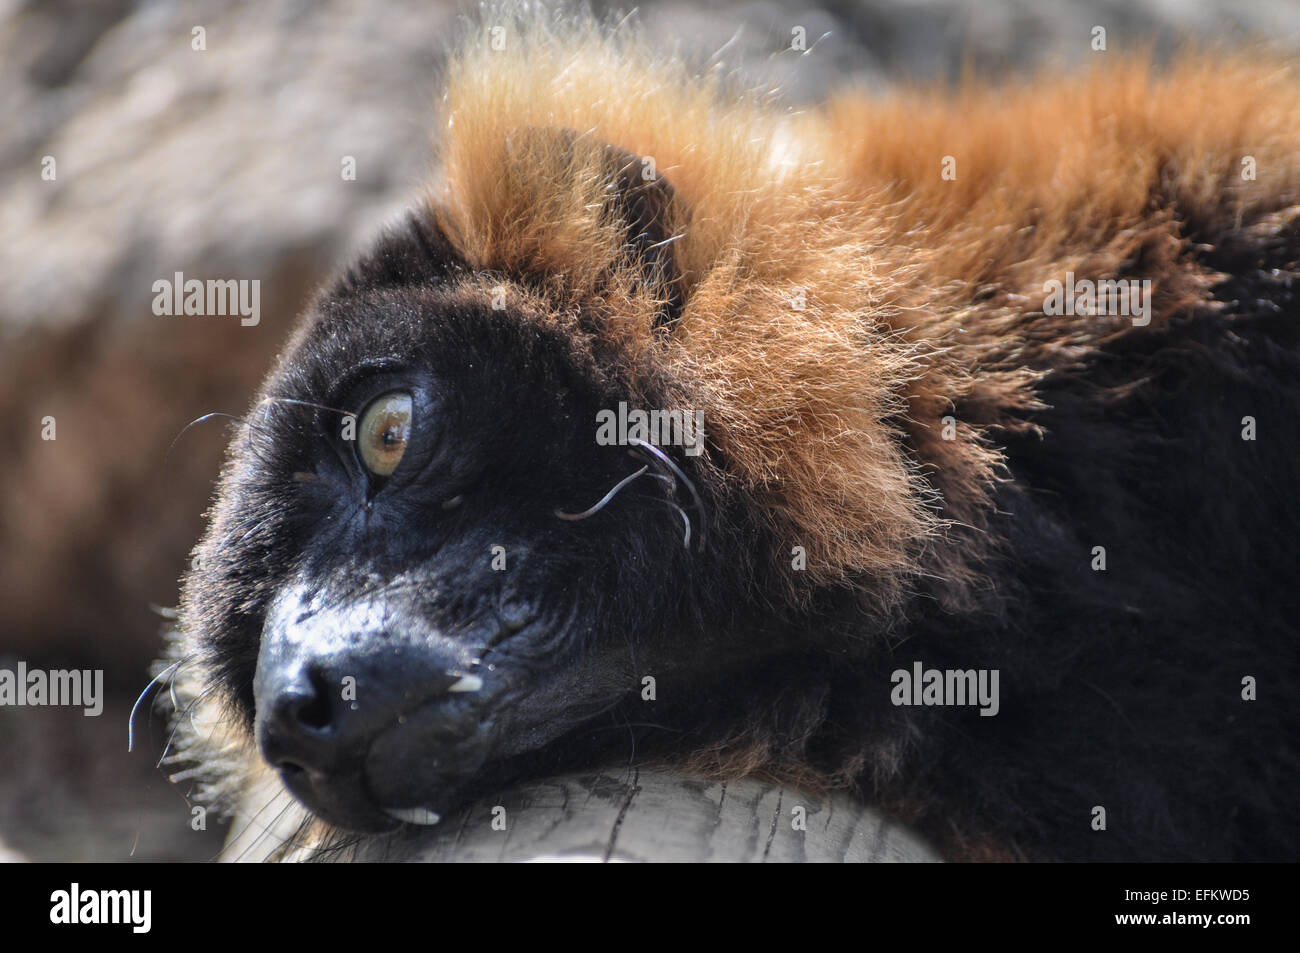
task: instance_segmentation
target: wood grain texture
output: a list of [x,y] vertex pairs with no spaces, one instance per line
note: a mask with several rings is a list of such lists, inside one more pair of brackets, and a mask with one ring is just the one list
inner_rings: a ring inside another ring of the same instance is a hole
[[[665,770],[634,769],[626,774],[585,772],[517,786],[493,800],[482,800],[431,828],[406,827],[397,834],[365,838],[350,847],[321,854],[303,848],[284,859],[293,861],[468,862],[931,862],[940,858],[927,844],[892,819],[843,795],[816,798],[754,779],[723,784],[699,781]],[[266,860],[288,832],[246,833],[249,825],[236,822],[226,852],[228,859]],[[801,809],[804,829],[796,829]]]

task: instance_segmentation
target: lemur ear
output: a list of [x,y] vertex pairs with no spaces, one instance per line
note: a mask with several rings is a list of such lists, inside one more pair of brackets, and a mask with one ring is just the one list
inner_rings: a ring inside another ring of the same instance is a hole
[[640,156],[614,145],[566,128],[531,127],[516,137],[515,145],[542,146],[544,152],[560,158],[559,165],[576,166],[588,161],[588,155],[594,153],[599,165],[601,187],[606,197],[605,216],[615,220],[625,235],[623,245],[624,261],[642,271],[647,281],[654,282],[663,291],[664,303],[655,323],[655,327],[671,327],[680,317],[684,304],[681,275],[672,246],[685,229],[687,212],[670,183],[657,169],[652,158]]
[[683,306],[682,277],[677,267],[673,244],[683,226],[684,210],[680,209],[674,189],[649,158],[638,156],[607,143],[601,143],[605,161],[610,171],[609,188],[615,197],[612,207],[618,210],[627,228],[626,246],[630,256],[655,275],[666,291],[666,300],[655,327],[672,326],[680,317]]

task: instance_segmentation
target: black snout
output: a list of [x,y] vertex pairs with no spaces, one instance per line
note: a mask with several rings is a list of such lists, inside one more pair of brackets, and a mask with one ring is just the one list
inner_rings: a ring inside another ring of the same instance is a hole
[[275,609],[265,625],[254,684],[257,740],[266,761],[278,770],[292,793],[328,820],[353,828],[371,829],[392,824],[389,809],[410,806],[376,802],[375,779],[366,777],[366,757],[377,739],[418,725],[427,738],[429,730],[448,748],[464,745],[478,726],[476,698],[484,683],[469,648],[434,635],[419,635],[394,629],[396,616],[390,607],[381,610],[368,606],[309,611],[296,602]]
[[477,685],[479,677],[461,671],[455,658],[426,646],[395,644],[396,640],[376,635],[376,645],[338,646],[308,642],[287,651],[264,646],[258,666],[255,688],[259,742],[265,757],[273,766],[287,770],[304,769],[322,774],[346,769],[350,763],[361,759],[375,737],[414,710],[444,705],[447,722],[457,723],[454,687],[466,692]]

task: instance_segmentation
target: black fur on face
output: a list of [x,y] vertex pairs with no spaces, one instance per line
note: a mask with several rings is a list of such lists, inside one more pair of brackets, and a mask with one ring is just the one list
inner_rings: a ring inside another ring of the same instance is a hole
[[[755,529],[677,448],[667,451],[701,497],[698,503],[666,466],[634,448],[596,445],[596,413],[654,388],[601,361],[599,350],[532,319],[524,295],[505,308],[493,308],[491,286],[464,271],[429,225],[415,217],[315,304],[232,446],[210,527],[183,593],[183,623],[217,682],[289,789],[322,819],[350,830],[394,827],[393,811],[443,814],[478,791],[538,766],[563,764],[569,747],[589,759],[603,750],[599,736],[627,745],[628,700],[638,700],[644,675],[704,670],[721,679],[745,651],[750,666],[762,664],[780,638],[755,651],[753,633],[774,623],[747,617],[730,596],[762,582],[753,560]],[[345,434],[375,398],[394,391],[412,395],[412,422],[408,447],[391,476],[375,477]],[[560,518],[584,512],[642,466],[648,470],[587,519]],[[729,714],[685,711],[680,723],[696,726]],[[656,720],[672,722],[672,704],[655,707]],[[701,552],[705,519],[713,530]]]

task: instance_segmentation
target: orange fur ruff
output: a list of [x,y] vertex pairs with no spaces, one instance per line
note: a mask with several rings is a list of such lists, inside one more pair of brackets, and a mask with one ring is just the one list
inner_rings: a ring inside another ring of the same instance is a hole
[[[510,280],[543,319],[578,330],[580,316],[598,315],[599,335],[621,351],[630,367],[652,367],[673,384],[669,405],[700,409],[735,490],[761,501],[786,555],[797,545],[807,552],[806,585],[869,584],[886,600],[908,574],[928,570],[951,582],[950,602],[961,604],[961,584],[979,576],[973,550],[935,545],[953,527],[979,528],[1003,460],[994,442],[999,431],[1027,428],[1039,378],[1074,366],[1103,340],[1133,330],[1129,318],[1043,314],[1044,282],[1055,277],[1151,279],[1154,325],[1204,301],[1216,278],[1198,266],[1182,233],[1189,222],[1212,234],[1276,226],[1295,211],[1300,170],[1300,86],[1294,72],[1268,61],[1187,56],[1162,75],[1144,58],[1112,53],[1091,75],[1008,86],[907,91],[880,98],[846,93],[819,111],[791,114],[755,92],[734,90],[722,74],[694,75],[679,62],[653,57],[636,37],[540,20],[507,28],[505,50],[473,42],[453,60],[436,143],[440,174],[428,197],[433,214],[471,266]],[[670,333],[654,329],[669,290],[627,262],[599,161],[602,142],[646,158],[671,185],[679,205],[671,251],[686,304]],[[578,147],[564,150],[534,129],[573,129]],[[1244,156],[1255,157],[1257,179],[1240,175]],[[955,161],[955,178],[942,177],[946,156]],[[960,407],[946,437],[942,420]]]

